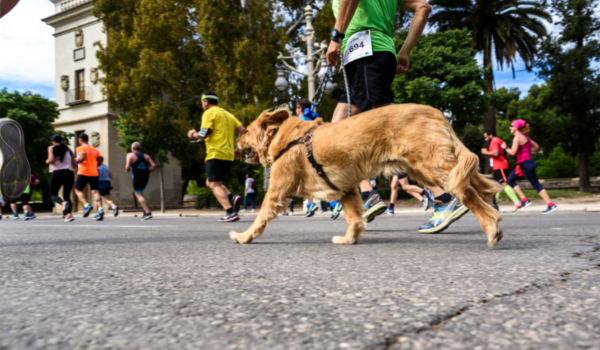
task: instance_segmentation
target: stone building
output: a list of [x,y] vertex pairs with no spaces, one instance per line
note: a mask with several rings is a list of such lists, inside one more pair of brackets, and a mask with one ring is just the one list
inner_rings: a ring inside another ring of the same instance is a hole
[[[113,175],[111,197],[121,208],[131,208],[135,205],[131,178],[131,174],[124,171],[126,154],[116,144],[119,138],[116,130],[111,123],[118,118],[102,93],[99,78],[102,73],[98,68],[95,41],[106,45],[106,35],[103,31],[101,21],[92,15],[93,3],[89,0],[51,0],[55,5],[55,14],[41,20],[55,29],[55,61],[56,67],[55,94],[60,116],[54,124],[56,129],[76,134],[87,133],[90,137],[90,144],[98,148]],[[166,208],[180,206],[182,189],[181,169],[173,158],[162,170],[164,182],[164,199]],[[160,208],[160,177],[161,169],[156,169],[151,174],[150,181],[144,195],[152,209]],[[70,142],[74,149],[77,143],[74,137]],[[82,204],[78,202],[78,208],[82,210]]]

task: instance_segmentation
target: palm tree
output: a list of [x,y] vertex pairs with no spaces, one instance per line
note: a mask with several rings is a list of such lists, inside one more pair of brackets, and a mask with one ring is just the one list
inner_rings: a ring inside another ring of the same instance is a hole
[[[548,35],[542,20],[552,22],[551,16],[546,10],[545,2],[518,0],[431,0],[430,3],[434,9],[434,13],[429,20],[438,25],[439,30],[467,28],[472,34],[473,40],[472,46],[478,51],[483,53],[483,62],[486,69],[484,77],[488,85],[487,94],[494,91],[494,77],[492,67],[492,53],[501,70],[505,65],[512,67],[514,77],[514,65],[517,52],[529,70],[533,66],[535,59],[537,38]],[[484,128],[494,128],[496,124],[495,118],[496,112],[495,107],[491,107],[484,117]]]

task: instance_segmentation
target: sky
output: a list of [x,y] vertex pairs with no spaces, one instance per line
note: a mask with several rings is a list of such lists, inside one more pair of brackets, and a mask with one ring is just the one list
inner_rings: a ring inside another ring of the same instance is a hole
[[[54,4],[48,0],[21,0],[13,10],[0,20],[0,89],[6,88],[10,91],[17,91],[22,92],[29,91],[51,99],[55,98],[54,89],[55,70],[54,59],[54,29],[40,20],[54,14]],[[523,97],[531,85],[544,83],[533,74],[525,71],[523,61],[518,58],[516,66],[516,75],[514,80],[511,69],[506,67],[501,71],[494,66],[496,88],[505,87],[509,88],[514,87],[520,88]],[[478,57],[479,62],[482,62],[482,58]],[[554,29],[549,25],[549,29]]]

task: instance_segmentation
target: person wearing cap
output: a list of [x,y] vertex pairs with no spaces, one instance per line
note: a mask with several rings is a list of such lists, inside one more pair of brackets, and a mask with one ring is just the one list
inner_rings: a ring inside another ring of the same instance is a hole
[[[77,167],[74,154],[64,142],[61,135],[56,134],[51,139],[52,146],[48,147],[48,157],[45,163],[49,164],[49,172],[51,173],[50,188],[50,194],[52,201],[62,206],[62,213],[66,222],[71,222],[75,220],[72,214],[72,203],[70,198],[74,183],[74,174],[73,169]],[[63,198],[59,197],[59,191],[62,186],[63,190]]]
[[527,136],[530,130],[529,124],[525,120],[519,119],[512,122],[510,130],[514,137],[512,146],[509,150],[506,143],[502,143],[502,148],[510,155],[516,156],[518,166],[508,177],[507,182],[522,198],[521,208],[531,205],[531,201],[527,199],[516,182],[517,178],[524,175],[541,197],[547,203],[548,207],[542,214],[548,214],[558,209],[556,205],[551,200],[547,192],[540,183],[536,171],[537,165],[536,161],[532,158],[532,152],[539,150],[539,145]]
[[223,183],[225,177],[234,160],[239,158],[241,154],[237,149],[234,136],[236,131],[240,135],[246,134],[246,130],[236,117],[218,105],[218,96],[212,91],[205,91],[201,99],[204,112],[202,116],[201,128],[200,132],[193,129],[188,132],[188,138],[202,140],[206,143],[206,158],[205,158],[207,177],[206,185],[210,188],[219,202],[226,211],[226,215],[218,220],[220,222],[231,222],[239,220],[238,212],[242,201],[241,197],[231,193]]

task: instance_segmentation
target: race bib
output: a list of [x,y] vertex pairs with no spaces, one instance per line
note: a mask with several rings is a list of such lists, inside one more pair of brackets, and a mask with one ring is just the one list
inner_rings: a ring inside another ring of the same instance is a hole
[[361,31],[354,34],[347,41],[344,53],[344,66],[351,62],[355,60],[373,55],[372,48],[372,44],[371,39],[370,30],[364,30],[366,31]]
[[490,166],[493,167],[494,163],[493,165],[493,160],[491,156],[490,159]]

